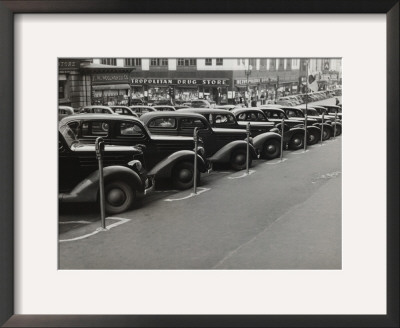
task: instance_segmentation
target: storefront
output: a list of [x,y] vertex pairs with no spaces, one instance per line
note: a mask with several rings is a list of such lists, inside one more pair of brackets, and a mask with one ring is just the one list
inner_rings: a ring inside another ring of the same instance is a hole
[[130,94],[129,75],[126,73],[99,73],[95,74],[92,74],[92,105],[128,105],[129,101]]
[[230,80],[221,78],[220,79],[172,78],[142,78],[132,78],[130,81],[132,99],[135,98],[139,98],[149,103],[161,100],[173,100],[173,102],[187,102],[196,99],[205,99],[213,101],[218,104],[228,104],[228,91],[230,87]]

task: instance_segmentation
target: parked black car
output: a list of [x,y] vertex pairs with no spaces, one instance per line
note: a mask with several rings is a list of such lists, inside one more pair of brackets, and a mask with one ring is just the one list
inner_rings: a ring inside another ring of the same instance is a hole
[[[141,149],[131,146],[116,146],[106,145],[103,154],[103,169],[105,189],[105,208],[108,214],[116,214],[128,210],[138,198],[142,197],[154,187],[154,182],[152,176],[148,177],[142,165],[143,155]],[[64,203],[77,202],[95,202],[99,200],[99,185],[98,162],[94,145],[85,145],[79,142],[71,129],[65,124],[60,124],[59,130],[59,200]]]
[[[303,112],[300,108],[292,107],[282,107],[282,109],[286,114],[289,119],[294,118],[297,120],[301,120],[303,123],[305,120],[305,116]],[[323,140],[327,140],[330,139],[334,132],[330,121],[328,120],[324,120],[323,129]],[[322,131],[322,119],[318,117],[313,117],[307,116],[307,126],[312,125],[317,127],[321,129]]]
[[[62,120],[60,124],[68,125],[74,132],[79,140],[83,143],[89,144],[93,144],[98,136],[102,136],[106,144],[113,145],[135,145],[143,149],[144,165],[149,172],[149,176],[153,176],[157,179],[164,178],[170,178],[175,187],[179,189],[185,189],[189,188],[193,185],[194,169],[194,141],[192,137],[176,136],[162,136],[152,135],[144,124],[138,119],[133,116],[92,114],[86,115],[82,114],[74,117],[67,117]],[[206,172],[208,167],[204,159],[199,154],[197,159],[198,175],[200,178],[200,172]],[[199,152],[202,153],[202,147]]]
[[[262,159],[272,159],[280,156],[280,149],[281,137],[278,129],[274,128],[274,124],[270,122],[255,122],[250,125],[250,131],[253,138],[253,143],[255,148],[260,154]],[[181,109],[180,112],[195,113],[203,115],[209,122],[216,132],[221,132],[227,129],[231,130],[234,129],[242,130],[242,135],[247,127],[247,122],[238,122],[234,114],[230,111],[218,109],[197,108]],[[217,127],[220,130],[216,130]]]
[[[300,120],[292,118],[288,118],[286,114],[283,109],[274,107],[269,108],[264,106],[261,110],[262,110],[269,121],[274,122],[275,126],[281,131],[282,129],[281,125],[284,118],[285,124],[284,129],[285,133],[289,133],[289,131],[294,131],[298,128],[303,129],[302,134],[304,137],[304,120]],[[311,125],[307,125],[307,144],[312,145],[316,144],[321,138],[321,130],[316,126]]]
[[[176,111],[174,112],[159,112],[147,113],[140,118],[147,126],[152,134],[182,136],[193,136],[195,127],[199,128],[199,135],[205,150],[205,156],[210,163],[230,163],[231,167],[236,170],[241,170],[246,168],[246,149],[247,145],[245,140],[246,136],[245,130],[222,129],[216,129],[212,128],[207,120],[200,114]],[[258,158],[258,155],[253,145],[254,144],[250,144],[250,164],[253,159]]]
[[114,113],[122,115],[126,115],[131,116],[138,117],[138,116],[130,107],[126,106],[118,105],[114,105],[116,106],[109,106],[114,112]]
[[[324,122],[326,121],[328,124],[332,126],[333,133],[332,134],[336,133],[336,135],[340,135],[342,131],[342,126],[340,121],[334,122],[334,116],[329,116],[324,115]],[[318,122],[322,122],[322,115],[317,109],[312,106],[307,108],[303,107],[300,107],[305,115],[306,111],[308,116],[308,117],[317,119]]]

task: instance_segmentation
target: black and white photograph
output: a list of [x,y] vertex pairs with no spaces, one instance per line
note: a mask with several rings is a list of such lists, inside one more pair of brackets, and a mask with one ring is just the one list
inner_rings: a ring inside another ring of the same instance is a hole
[[342,270],[342,58],[338,57],[184,57],[58,57],[58,96],[58,270]]

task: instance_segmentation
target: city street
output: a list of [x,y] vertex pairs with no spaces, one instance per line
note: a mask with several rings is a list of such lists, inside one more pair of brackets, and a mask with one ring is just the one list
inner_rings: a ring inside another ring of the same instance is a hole
[[214,171],[209,174],[203,174],[197,195],[193,195],[191,190],[177,192],[167,186],[162,186],[144,199],[141,205],[129,211],[106,220],[108,231],[99,231],[100,223],[99,209],[95,206],[73,207],[61,207],[59,227],[59,269],[341,269],[341,136],[322,143],[310,147],[305,151],[284,151],[284,160],[255,161],[248,176],[244,171],[236,172],[228,170]]

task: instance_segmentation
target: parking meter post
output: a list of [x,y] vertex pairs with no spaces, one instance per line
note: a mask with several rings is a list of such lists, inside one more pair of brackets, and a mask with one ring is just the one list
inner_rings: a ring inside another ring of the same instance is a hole
[[322,113],[322,117],[321,130],[321,146],[323,142],[324,123],[324,113]]
[[95,142],[96,156],[98,161],[99,171],[99,179],[100,199],[100,203],[101,221],[101,225],[102,229],[106,229],[105,214],[105,195],[104,186],[103,165],[103,161],[102,157],[104,149],[104,141],[102,137],[98,137]]
[[304,129],[305,130],[304,133],[304,151],[306,151],[307,147],[307,112],[305,115],[305,122],[304,120],[305,124]]
[[193,185],[193,190],[194,194],[197,194],[197,157],[198,139],[198,130],[197,126],[194,130],[194,135],[193,135],[195,147],[194,148],[194,162]]
[[334,139],[336,136],[336,128],[337,116],[337,112],[335,113],[334,124]]
[[285,124],[284,117],[281,122],[281,137],[280,154],[280,159],[282,162],[283,158],[283,152],[284,136],[284,128]]
[[246,129],[247,138],[247,142],[246,157],[246,173],[249,174],[249,153],[250,147],[249,149],[250,137],[250,124],[248,121]]

